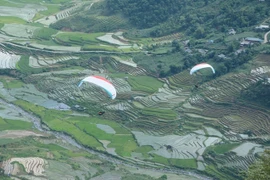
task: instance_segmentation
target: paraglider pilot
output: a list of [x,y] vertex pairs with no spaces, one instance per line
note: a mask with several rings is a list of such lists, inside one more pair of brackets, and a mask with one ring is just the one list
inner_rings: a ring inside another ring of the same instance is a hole
[[97,114],[100,115],[102,115],[106,112],[102,111],[101,111]]

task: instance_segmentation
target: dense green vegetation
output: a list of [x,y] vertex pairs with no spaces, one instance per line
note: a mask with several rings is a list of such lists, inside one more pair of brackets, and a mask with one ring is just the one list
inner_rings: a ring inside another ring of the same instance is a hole
[[176,13],[180,12],[182,7],[185,2],[180,1],[176,0],[161,0],[159,1],[153,0],[109,0],[107,2],[107,7],[110,11],[114,13],[117,12],[121,12],[125,15],[129,17],[131,23],[141,28],[144,28],[151,27],[165,21],[166,20],[171,16],[176,14]]
[[121,73],[117,72],[117,73],[110,74],[111,77],[116,78],[122,78],[126,77],[128,82],[131,86],[133,91],[140,91],[148,93],[153,93],[157,91],[158,89],[162,87],[163,83],[159,80],[155,78],[148,76],[135,76],[123,73]]
[[153,150],[155,149],[151,146],[147,145],[143,146],[141,146],[134,150],[134,152],[141,153],[142,154],[144,158],[148,158],[150,155],[147,153]]
[[14,88],[19,88],[23,86],[25,84],[21,81],[16,79],[7,78],[3,77],[2,76],[0,80],[3,84],[5,89],[6,87],[7,89]]
[[113,51],[117,52],[122,51],[116,47],[112,46],[108,46],[92,45],[83,45],[81,49],[81,50],[86,51],[108,51],[113,52]]
[[53,29],[49,28],[40,28],[36,30],[35,29],[33,36],[33,38],[46,40],[50,40],[52,35],[57,33],[57,31]]
[[86,44],[91,45],[97,45],[100,41],[96,39],[98,37],[104,35],[104,33],[89,33],[71,32],[67,32],[65,33],[61,33],[57,34],[55,38],[58,42],[68,45],[76,44],[77,45],[82,45]]
[[[217,1],[209,0],[197,1],[193,0],[179,1],[174,0],[166,1],[161,1],[153,3],[152,0],[141,0],[137,1],[133,0],[123,0],[119,1],[109,0],[107,3],[107,8],[112,12],[121,12],[127,16],[131,22],[141,28],[151,27],[156,26],[150,34],[154,36],[158,36],[172,33],[178,31],[185,31],[188,35],[192,35],[197,38],[202,38],[208,36],[208,34],[214,31],[220,32],[224,32],[229,28],[244,28],[249,27],[258,23],[263,19],[266,18],[269,13],[265,4],[259,4],[255,1],[246,1],[244,2],[240,0],[223,1],[221,0]],[[217,11],[217,6],[221,10]],[[253,6],[255,2],[257,6]]]
[[253,165],[250,167],[246,175],[247,175],[246,180],[266,180],[270,179],[270,152],[268,149],[264,154],[259,161],[258,161]]
[[142,91],[152,93],[157,91],[159,87],[160,88],[161,88],[163,84],[162,82],[157,80],[157,79],[147,76],[128,76],[128,83],[132,86],[132,90],[137,91]]
[[223,154],[230,151],[231,150],[236,147],[240,145],[239,143],[233,143],[231,144],[224,144],[215,146],[213,149],[217,154]]
[[265,81],[260,81],[253,85],[247,89],[243,91],[242,92],[242,97],[250,101],[255,102],[259,104],[264,105],[268,107],[270,107],[270,84],[268,78],[266,78]]
[[23,56],[22,56],[20,60],[16,65],[17,69],[22,73],[30,75],[29,74],[44,72],[43,71],[43,69],[41,68],[33,68],[29,66],[29,55],[25,55]]
[[30,130],[32,127],[32,123],[28,122],[26,122],[18,120],[14,120],[4,119],[0,117],[0,128],[1,132],[3,130]]
[[6,16],[4,17],[5,16],[0,16],[0,23],[6,24],[10,24],[14,23],[19,24],[25,24],[26,23],[23,19],[16,17],[11,16],[7,17]]
[[[85,146],[95,149],[104,151],[103,147],[99,140],[107,140],[111,141],[108,147],[113,147],[119,155],[126,156],[130,156],[131,152],[138,147],[132,134],[127,130],[122,127],[118,124],[114,122],[106,120],[94,118],[82,117],[73,117],[70,112],[62,112],[60,113],[56,110],[51,110],[35,105],[25,101],[19,100],[15,103],[28,111],[33,112],[41,118],[43,123],[47,125],[51,129],[56,131],[60,131],[70,135],[72,137]],[[109,134],[102,130],[97,128],[97,124],[101,124],[108,125],[116,131],[116,134]]]
[[138,147],[137,146],[137,145],[134,138],[131,133],[124,129],[120,129],[119,125],[113,122],[109,123],[113,128],[117,132],[114,134],[109,134],[98,128],[96,124],[93,124],[93,122],[99,123],[103,123],[107,121],[102,120],[99,122],[97,118],[96,120],[90,120],[89,122],[83,121],[85,122],[80,121],[75,125],[88,134],[100,140],[107,140],[111,142],[108,147],[111,147],[116,148],[117,155],[118,154],[122,156],[130,156],[131,152]]
[[225,174],[223,173],[219,170],[213,165],[209,165],[208,167],[207,165],[205,172],[213,175],[215,179],[220,179],[229,180],[233,180],[233,178],[231,178],[229,174]]
[[[208,152],[213,154],[214,153],[219,154],[223,154],[230,151],[231,150],[236,147],[240,145],[240,143],[224,143],[226,144],[221,144],[213,146],[214,147],[209,147],[205,153],[209,153]],[[210,152],[212,150],[215,152]]]
[[140,111],[143,115],[150,116],[155,116],[153,117],[169,120],[173,120],[177,117],[177,113],[174,111],[170,109],[153,108],[145,108]]
[[28,102],[20,100],[19,100],[15,102],[17,103],[16,104],[22,107],[27,110],[27,111],[32,112],[39,116],[45,124],[53,130],[57,131],[61,131],[67,134],[68,134],[74,138],[80,143],[88,147],[90,147],[96,149],[103,150],[102,144],[99,142],[93,137],[87,134],[83,131],[76,127],[72,122],[66,121],[64,119],[69,117],[70,112],[64,112],[60,113],[56,110],[51,110],[38,106],[36,106]]
[[92,6],[90,10],[80,12],[75,15],[68,18],[63,19],[55,23],[50,25],[52,28],[60,30],[68,30],[84,32],[90,33],[91,32],[108,32],[116,30],[120,27],[123,29],[128,29],[132,27],[128,20],[118,13],[113,15],[108,15],[107,10],[105,7],[106,5],[104,1],[100,1],[102,2],[97,2]]
[[195,168],[197,167],[197,163],[195,159],[169,159],[170,164],[177,167],[184,168]]

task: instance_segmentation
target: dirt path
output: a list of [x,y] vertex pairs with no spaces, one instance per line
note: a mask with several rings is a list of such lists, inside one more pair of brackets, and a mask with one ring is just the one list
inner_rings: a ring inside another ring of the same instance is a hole
[[55,51],[52,49],[53,50],[48,50],[33,48],[22,45],[15,44],[11,42],[2,42],[4,43],[0,43],[0,47],[3,46],[3,48],[8,48],[5,46],[10,46],[25,49],[31,51],[33,52],[31,53],[38,52],[42,52],[58,54],[75,53],[83,54],[88,53],[96,53],[113,54],[117,55],[120,54],[131,54],[140,53],[144,53],[147,51],[139,51],[125,52],[105,51],[99,50],[101,51],[92,50],[94,51],[73,51],[59,50]]
[[5,130],[7,131],[2,131],[0,134],[0,138],[18,138],[28,136],[44,136],[44,135],[32,132],[32,131],[16,130]]

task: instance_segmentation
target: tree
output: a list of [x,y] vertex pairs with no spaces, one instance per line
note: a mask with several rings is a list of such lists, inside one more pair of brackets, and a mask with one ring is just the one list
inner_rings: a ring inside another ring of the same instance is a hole
[[167,180],[167,175],[163,174],[165,175],[163,175],[159,178],[157,179],[160,180]]
[[179,67],[174,65],[170,65],[170,72],[173,74],[175,74],[181,71],[181,67]]
[[204,28],[200,27],[198,27],[195,32],[195,37],[199,39],[205,37],[205,32]]
[[247,175],[246,180],[269,180],[270,178],[270,150],[266,150],[259,161],[258,161],[254,164],[250,166],[246,174]]
[[180,50],[180,46],[179,42],[178,42],[175,40],[173,40],[172,43],[172,47],[176,48],[175,49],[175,51],[179,51]]

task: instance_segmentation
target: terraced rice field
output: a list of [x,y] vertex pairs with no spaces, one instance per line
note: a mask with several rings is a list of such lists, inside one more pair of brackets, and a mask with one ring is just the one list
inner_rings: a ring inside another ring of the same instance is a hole
[[[269,118],[270,120],[269,114],[260,110],[247,107],[245,107],[239,104],[240,105],[234,104],[225,106],[214,103],[206,103],[202,98],[199,102],[198,100],[194,101],[194,98],[190,103],[203,110],[196,112],[203,116],[211,118],[215,118],[220,125],[231,130],[236,133],[242,133],[251,130],[254,135],[258,136],[265,135],[269,135],[270,131],[269,126]],[[233,134],[229,133],[227,137],[231,136]],[[236,138],[234,134],[232,138]]]
[[90,7],[90,2],[81,2],[83,3],[79,3],[72,7],[68,9],[66,9],[57,13],[53,15],[47,16],[37,20],[35,21],[38,22],[47,26],[48,26],[53,23],[57,22],[57,21],[68,17],[75,14],[76,13],[81,9],[84,8],[90,8],[91,6]]
[[187,71],[184,71],[178,74],[172,76],[168,78],[168,81],[169,85],[170,85],[174,87],[193,87],[193,86],[201,81],[201,77],[197,76],[192,76],[188,73],[190,72],[186,70]]
[[73,59],[78,59],[80,58],[75,56],[71,56],[65,55],[67,56],[51,56],[53,57],[35,56],[36,57],[30,56],[29,59],[29,66],[33,68],[37,68],[50,66],[56,64],[56,63],[65,61]]
[[261,147],[261,145],[254,143],[247,142],[245,143],[244,143],[237,147],[232,150],[232,152],[234,152],[239,156],[240,156],[244,157],[252,154],[254,155],[252,149],[253,151],[255,147]]
[[182,35],[180,34],[182,33],[176,33],[172,34],[165,36],[157,38],[154,39],[154,41],[161,43],[168,42],[172,42],[173,40],[180,39]]
[[34,43],[30,43],[30,45],[36,48],[43,49],[47,49],[54,50],[63,51],[78,52],[82,49],[81,48],[80,46],[71,46],[73,47],[66,46],[53,46],[45,45]]
[[123,63],[121,63],[115,60],[111,60],[109,63],[112,67],[113,68],[117,71],[119,72],[123,72],[127,73],[131,75],[145,75],[147,74],[146,70],[140,67],[139,66],[135,68],[131,66],[127,65]]
[[[221,139],[216,137],[208,137],[191,133],[184,136],[173,135],[161,136],[157,136],[147,135],[141,132],[132,131],[135,136],[139,145],[141,146],[145,145],[149,145],[153,147],[155,150],[151,151],[151,152],[166,158],[183,159],[195,159],[200,155],[202,155],[207,146],[213,145],[221,141]],[[169,145],[172,148],[168,148]]]
[[[85,75],[89,75],[90,73],[85,74],[81,74],[78,76],[74,76],[67,78],[61,77],[63,78],[57,77],[61,74],[56,74],[54,75],[46,73],[45,72],[44,77],[42,74],[29,77],[28,81],[33,83],[34,82],[36,83],[36,87],[44,92],[47,92],[49,97],[61,102],[66,102],[70,100],[71,99],[75,101],[84,102],[98,102],[102,104],[102,102],[105,103],[106,96],[106,93],[102,91],[97,87],[86,84],[83,85],[81,89],[77,87],[79,81],[84,78]],[[113,109],[113,106],[108,107]],[[118,106],[120,105],[116,105],[116,107]]]
[[71,179],[75,179],[75,177],[78,177],[84,180],[85,176],[94,176],[99,173],[97,167],[96,169],[96,165],[86,158],[83,158],[83,162],[81,157],[79,157],[77,158],[72,159],[73,162],[79,164],[80,166],[80,168],[75,170],[75,169],[72,168],[72,166],[64,162],[54,161],[56,160],[48,160],[48,166],[46,169],[46,179],[57,179],[62,180]]
[[13,54],[7,53],[9,52],[1,51],[0,52],[0,69],[16,69],[16,63],[20,60],[21,56]]
[[113,58],[121,63],[131,66],[136,68],[137,66],[138,65],[134,62],[133,62],[132,58],[128,59],[129,60],[124,60],[116,56],[113,57]]
[[1,30],[5,32],[6,34],[17,37],[24,38],[32,38],[33,35],[35,30],[39,29],[39,27],[29,26],[30,25],[16,24],[5,24],[3,28]]
[[[30,75],[25,79],[27,83],[34,83],[36,87],[26,85],[3,92],[13,96],[47,108],[57,107],[62,110],[67,106],[56,102],[68,103],[72,109],[82,110],[93,116],[102,109],[107,112],[101,118],[122,123],[123,127],[133,128],[133,134],[120,134],[117,128],[101,123],[86,123],[76,119],[64,121],[57,119],[47,119],[43,121],[54,130],[66,132],[73,136],[82,144],[116,155],[142,160],[153,160],[162,163],[177,166],[186,160],[194,168],[197,160],[198,170],[205,170],[209,164],[205,163],[203,156],[209,146],[217,147],[222,140],[237,141],[248,140],[265,142],[269,140],[270,130],[270,117],[268,112],[237,103],[237,98],[242,90],[263,79],[264,75],[270,72],[269,66],[265,65],[255,68],[249,73],[237,73],[229,74],[204,82],[206,78],[199,73],[191,76],[188,70],[164,79],[153,78],[157,74],[152,74],[133,62],[122,61],[115,57],[107,58],[103,61],[100,56],[100,61],[88,59],[87,70],[75,70],[57,71]],[[22,72],[34,72],[27,69],[39,69],[47,67],[56,67],[58,62],[80,59],[75,55],[64,54],[39,55],[31,56],[22,62],[21,56],[2,50],[0,54],[0,69],[15,69],[16,65]],[[100,40],[118,47],[131,47],[131,42],[124,38],[122,32],[116,32],[103,35],[81,34],[60,33],[55,36],[64,43],[70,43],[78,46],[48,46],[30,42],[30,46],[46,49],[77,52],[81,50],[78,43],[84,37],[88,37],[86,41],[89,46],[99,44]],[[263,151],[264,147],[247,142],[235,148],[226,151],[226,157],[223,152],[216,153],[216,160],[219,168],[244,170],[256,160],[255,155]],[[5,174],[16,174],[12,162],[16,161],[23,165],[27,173],[32,172],[37,176],[44,176],[44,167],[48,162],[40,158],[14,158],[4,162]],[[79,81],[84,77],[92,74],[104,76],[112,82],[116,88],[118,95],[116,100],[110,101],[103,90],[85,83],[81,88],[77,87]],[[37,21],[47,25],[75,14],[81,9],[90,9],[93,3],[88,2],[82,2],[69,9],[60,12],[53,15],[44,17]],[[2,31],[7,34],[18,37],[21,39],[32,38],[33,32],[39,28],[26,25],[5,24]],[[48,161],[55,171],[72,172],[72,167],[68,165],[61,169],[57,166],[64,165],[55,161]],[[180,39],[182,35],[178,33],[153,40],[157,42],[170,42],[175,39]],[[101,26],[106,23],[113,26],[115,22],[121,24],[121,19],[116,17],[110,22],[104,17],[98,17],[100,21],[96,26]],[[15,119],[23,120],[18,114],[1,106],[1,113],[7,113]],[[120,180],[120,175],[109,175],[105,173],[94,178],[101,179],[112,177]],[[38,8],[35,13],[31,11],[24,19],[30,22]],[[74,171],[78,177],[83,177],[83,171]],[[72,178],[71,173],[66,173],[64,178]],[[27,61],[26,70],[20,65]],[[93,175],[99,173],[97,169],[93,168]],[[199,84],[199,89],[194,89],[195,84]],[[54,173],[49,173],[47,177],[53,177]],[[246,132],[250,132],[254,138],[249,136]],[[162,159],[170,159],[163,162]],[[90,169],[85,165],[84,169]]]
[[[83,43],[80,39],[85,39],[86,44],[93,47],[100,46],[100,41],[112,44],[106,48],[129,48],[133,46],[130,41],[124,38],[122,32],[102,34],[90,34],[60,33],[54,36],[58,40],[73,46],[56,46],[42,45],[35,42],[27,42],[29,38],[33,38],[39,27],[25,25],[23,20],[31,22],[33,18],[42,18],[36,21],[47,26],[59,20],[72,16],[82,9],[89,10],[93,3],[89,1],[76,3],[73,7],[49,16],[41,14],[35,16],[38,12],[47,8],[41,5],[29,5],[19,9],[14,7],[3,9],[0,5],[0,15],[5,16],[11,14],[22,19],[19,24],[10,24],[15,19],[11,19],[2,27],[2,33],[12,36],[28,44],[32,49],[39,48],[43,55],[31,52],[31,56],[21,56],[15,54],[23,54],[23,48],[14,53],[2,49],[0,53],[0,69],[18,69],[20,73],[33,74],[23,78],[27,82],[36,86],[23,84],[19,87],[0,90],[1,95],[25,108],[35,108],[37,114],[43,117],[42,121],[52,130],[61,131],[73,137],[81,144],[118,156],[128,158],[132,161],[153,161],[167,165],[180,166],[184,163],[189,164],[183,167],[196,168],[203,170],[207,169],[210,163],[204,160],[204,154],[210,147],[216,154],[215,160],[220,168],[246,170],[250,164],[256,160],[256,153],[261,153],[265,147],[255,143],[269,141],[270,129],[270,116],[268,112],[240,104],[237,99],[242,90],[263,79],[270,71],[267,63],[254,69],[249,73],[237,73],[229,74],[204,82],[207,78],[199,73],[191,76],[187,70],[167,78],[159,79],[156,74],[152,74],[132,61],[123,61],[113,56],[98,60],[88,59],[86,54],[81,55],[87,60],[87,66],[85,70],[77,69],[42,73],[52,67],[59,67],[57,63],[72,60],[84,60],[77,56],[66,52],[79,52]],[[3,162],[2,167],[6,174],[17,175],[20,170],[19,166],[23,166],[26,172],[42,178],[71,178],[75,177],[83,178],[89,175],[93,179],[121,179],[123,175],[115,171],[109,172],[109,168],[101,169],[85,159],[79,160],[85,163],[76,170],[70,165],[52,160],[46,160],[36,157],[15,157]],[[107,77],[116,88],[118,95],[116,100],[110,101],[106,93],[98,87],[86,83],[78,89],[78,82],[85,77],[93,74]],[[126,21],[116,16],[108,18],[100,16],[94,20],[100,20],[93,28],[118,25]],[[0,117],[9,119],[25,120],[19,113],[0,104]],[[181,33],[171,35],[153,39],[157,43],[165,43],[181,38]],[[62,110],[79,110],[89,114],[85,116],[75,117],[70,116],[71,111],[63,111],[55,113],[51,108]],[[227,141],[243,141],[244,138],[247,142],[238,146],[238,142],[228,145],[227,151],[217,152],[219,148]],[[97,114],[101,109],[107,112],[101,117],[108,120],[96,118]],[[19,132],[2,135],[6,138],[20,136]],[[46,54],[45,49],[57,50],[62,53]],[[48,157],[61,156],[64,154],[48,152]],[[39,135],[24,131],[25,136],[34,135],[38,138]],[[31,127],[28,122],[22,122],[27,124],[23,127],[28,131]],[[7,39],[5,35],[1,35],[1,40]],[[9,121],[1,119],[2,125]],[[199,84],[199,88],[193,89],[195,84]],[[51,38],[52,33],[43,35]],[[42,70],[36,75],[34,70]],[[28,101],[15,101],[15,98]],[[45,174],[45,167],[50,170]],[[131,58],[128,53],[125,58]],[[16,49],[12,44],[12,51]],[[113,121],[120,122],[121,126]],[[86,176],[85,172],[92,173]],[[5,81],[0,86],[4,87]],[[254,136],[250,137],[247,132]],[[57,175],[62,172],[63,176]],[[132,134],[128,128],[132,129]]]
[[229,127],[235,132],[241,133],[247,130],[251,130],[253,134],[257,136],[264,135],[268,135],[270,134],[269,123],[270,116],[266,113],[261,111],[252,109],[251,108],[247,108],[235,107],[239,110],[235,112],[236,116],[226,116],[221,119],[220,122],[221,123]]
[[[124,18],[118,15],[104,16],[98,15],[100,16],[92,15],[94,16],[90,17],[94,22],[91,28],[95,31],[100,31],[100,29],[103,33],[104,31],[107,32],[111,30],[112,31],[119,30],[119,27],[122,27],[127,29],[128,27],[132,27],[131,26],[126,18]],[[117,36],[118,36],[119,41],[125,44],[128,44],[126,40],[120,36],[122,35],[117,32],[113,34]],[[110,39],[112,38],[110,36],[106,36]],[[114,43],[114,40],[113,41]]]
[[0,117],[7,119],[11,119],[18,120],[28,121],[28,120],[20,115],[20,113],[13,109],[9,107],[7,107],[3,104],[0,103]]
[[249,87],[253,84],[263,79],[264,74],[268,73],[269,68],[266,66],[251,70],[251,73],[240,73],[228,74],[220,78],[215,79],[205,83],[199,87],[200,93],[196,93],[187,100],[194,109],[185,109],[199,115],[204,116],[208,118],[215,118],[219,124],[220,125],[225,128],[229,128],[231,132],[227,130],[226,137],[232,140],[241,139],[241,136],[232,133],[232,132],[239,133],[243,133],[249,131],[254,135],[258,136],[269,135],[270,131],[269,126],[270,118],[268,113],[262,110],[254,108],[241,105],[237,103],[237,99],[240,95],[241,91]]
[[159,87],[159,91],[153,94],[147,96],[141,97],[135,97],[135,100],[139,102],[142,105],[146,107],[157,107],[172,108],[176,106],[178,106],[178,104],[185,101],[188,97],[189,93],[184,92],[183,93],[181,89],[175,90],[173,90],[169,89],[165,84],[164,87],[160,88]]
[[[35,75],[32,75],[27,78],[27,82],[31,83],[35,83],[37,88],[42,91],[48,93],[48,97],[63,102],[68,102],[72,101],[84,104],[95,104],[95,106],[90,106],[93,112],[101,108],[107,110],[104,117],[117,120],[123,119],[123,121],[128,122],[128,126],[134,126],[144,131],[148,128],[147,132],[151,133],[157,131],[161,134],[165,134],[176,128],[176,123],[175,118],[178,118],[177,113],[172,111],[173,116],[172,119],[169,111],[165,109],[167,113],[166,118],[164,114],[160,114],[152,112],[150,113],[149,109],[138,109],[132,102],[140,102],[143,107],[157,106],[159,104],[168,109],[168,102],[172,103],[171,107],[178,105],[180,100],[183,102],[187,95],[176,90],[171,90],[167,87],[160,88],[160,92],[144,97],[140,100],[136,98],[134,100],[122,101],[120,100],[134,96],[131,86],[125,77],[113,77],[111,78],[109,74],[105,76],[113,83],[117,90],[118,94],[118,100],[112,101],[108,101],[107,98],[106,93],[97,88],[87,84],[78,89],[77,85],[80,80],[86,76],[92,74],[100,74],[95,71],[89,70],[87,72],[81,71],[74,71],[74,75],[66,77],[67,73],[66,71],[50,73],[43,73]],[[117,69],[128,72],[136,72],[134,68],[116,61],[112,62],[109,63],[115,63]],[[92,69],[95,69],[101,72],[103,71],[101,65],[93,61],[90,65]],[[144,73],[145,71],[137,66],[137,72]],[[162,121],[163,118],[168,119],[169,117],[169,121]],[[149,101],[148,97],[153,97]]]
[[[47,94],[43,92],[39,91],[31,84],[23,85],[23,83],[20,87],[20,81],[12,80],[2,78],[2,82],[0,82],[0,87],[2,87],[0,93],[1,96],[4,96],[5,100],[12,102],[16,101],[18,98],[26,100],[38,105],[45,107],[49,109],[58,109],[67,110],[71,108],[62,103],[58,103],[58,102],[48,98]],[[8,106],[5,106],[0,103],[0,117],[17,120],[27,120],[20,113],[15,110],[14,110]]]
[[16,170],[14,170],[14,165],[11,163],[16,162],[17,162],[20,164],[22,164],[25,170],[28,174],[31,173],[32,173],[36,176],[44,176],[44,171],[45,173],[44,167],[47,163],[47,161],[41,158],[37,157],[29,157],[25,158],[12,158],[8,160],[3,162],[2,167],[4,169],[4,173],[8,175],[10,174],[15,175],[17,174]]
[[[34,17],[37,12],[47,10],[47,7],[41,5],[35,4],[28,4],[22,7],[14,7],[0,6],[0,16],[11,16],[20,18],[26,21],[31,21]],[[21,5],[23,4],[19,4],[19,6]]]
[[130,44],[126,43],[125,43],[117,39],[113,38],[113,36],[111,36],[115,33],[108,33],[102,36],[96,38],[102,41],[107,42],[108,42],[108,43],[117,45],[122,46],[127,46]]
[[217,162],[220,163],[219,166],[220,167],[226,167],[230,169],[238,170],[240,171],[247,170],[250,165],[256,161],[256,159],[253,154],[242,157],[244,156],[238,156],[234,154],[231,153],[231,154],[224,156],[226,155],[221,156],[217,158]]
[[204,89],[203,95],[213,102],[233,102],[235,96],[236,97],[240,94],[241,90],[242,90],[257,82],[262,79],[262,77],[254,75],[247,75],[239,73],[239,74],[228,75],[222,78],[214,80],[205,84],[200,87]]

